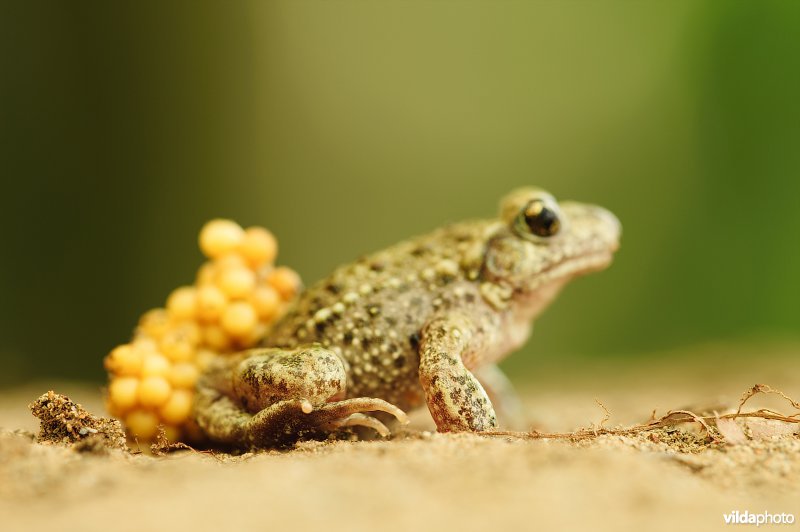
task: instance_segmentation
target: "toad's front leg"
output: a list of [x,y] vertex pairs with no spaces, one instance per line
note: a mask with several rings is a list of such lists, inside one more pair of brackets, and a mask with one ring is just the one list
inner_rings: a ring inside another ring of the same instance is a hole
[[497,426],[495,411],[486,392],[478,380],[466,367],[464,361],[481,349],[482,339],[477,335],[473,320],[463,315],[437,317],[427,323],[421,332],[419,345],[420,363],[419,375],[421,384],[425,392],[428,407],[439,431],[446,432],[489,430]]
[[317,345],[311,345],[292,350],[272,349],[256,349],[225,360],[219,359],[199,380],[194,412],[195,420],[208,437],[216,442],[237,447],[281,447],[306,438],[320,439],[345,427],[356,426],[368,427],[385,436],[389,431],[381,422],[365,413],[380,411],[391,414],[402,422],[406,422],[406,416],[401,410],[385,401],[375,398],[360,398],[344,399],[346,391],[346,373],[342,361],[332,352]]

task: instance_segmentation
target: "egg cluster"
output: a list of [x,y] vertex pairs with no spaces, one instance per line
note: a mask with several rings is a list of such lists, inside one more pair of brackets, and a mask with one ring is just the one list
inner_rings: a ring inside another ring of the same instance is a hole
[[143,441],[152,440],[162,424],[170,441],[193,439],[196,429],[189,419],[196,381],[200,373],[213,357],[252,347],[262,339],[269,325],[278,319],[298,293],[301,283],[298,274],[288,267],[274,267],[278,242],[269,231],[260,227],[242,228],[233,221],[219,219],[208,222],[199,234],[200,249],[209,260],[200,267],[194,285],[179,287],[168,296],[165,307],[150,310],[141,317],[131,342],[116,347],[105,359],[105,366],[110,376],[107,398],[108,412],[124,421],[129,435]]

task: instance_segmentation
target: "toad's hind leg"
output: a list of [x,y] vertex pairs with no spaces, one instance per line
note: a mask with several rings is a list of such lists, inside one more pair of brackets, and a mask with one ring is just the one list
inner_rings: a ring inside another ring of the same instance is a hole
[[236,446],[253,447],[268,447],[284,445],[305,438],[321,438],[344,427],[359,425],[369,427],[386,436],[388,429],[381,423],[363,412],[385,411],[404,421],[406,416],[401,410],[382,400],[374,398],[361,398],[342,400],[346,391],[346,373],[342,361],[332,352],[317,345],[313,345],[292,350],[272,349],[251,350],[226,361],[219,361],[207,371],[199,383],[195,407],[195,419],[202,430],[214,441]]
[[232,367],[231,381],[233,394],[241,403],[245,410],[255,413],[281,401],[293,399],[307,400],[314,406],[318,406],[326,402],[344,397],[346,388],[346,373],[342,361],[331,351],[315,345],[292,350],[273,349],[259,349],[248,351],[240,355],[240,362]]

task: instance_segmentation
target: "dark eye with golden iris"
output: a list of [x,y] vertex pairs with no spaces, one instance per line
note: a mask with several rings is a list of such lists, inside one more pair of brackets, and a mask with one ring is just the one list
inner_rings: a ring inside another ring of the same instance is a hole
[[531,234],[540,237],[550,237],[555,235],[559,232],[561,225],[557,211],[540,200],[533,200],[527,204],[520,214],[520,222],[524,222]]

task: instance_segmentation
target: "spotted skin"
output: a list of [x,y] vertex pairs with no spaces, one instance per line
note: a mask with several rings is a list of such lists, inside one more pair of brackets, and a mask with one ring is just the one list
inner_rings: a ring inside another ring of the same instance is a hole
[[[268,334],[262,347],[218,363],[200,379],[194,417],[212,441],[248,447],[267,447],[308,437],[323,437],[347,427],[361,424],[384,434],[389,430],[370,413],[384,412],[405,421],[403,411],[427,404],[439,431],[482,431],[498,426],[496,414],[480,374],[491,375],[494,382],[505,381],[494,364],[528,340],[533,320],[571,278],[607,267],[618,244],[621,226],[614,216],[602,208],[576,203],[557,203],[553,197],[537,188],[515,190],[501,202],[500,218],[456,223],[344,265],[303,293],[291,311]],[[506,385],[502,395],[510,396]]]

